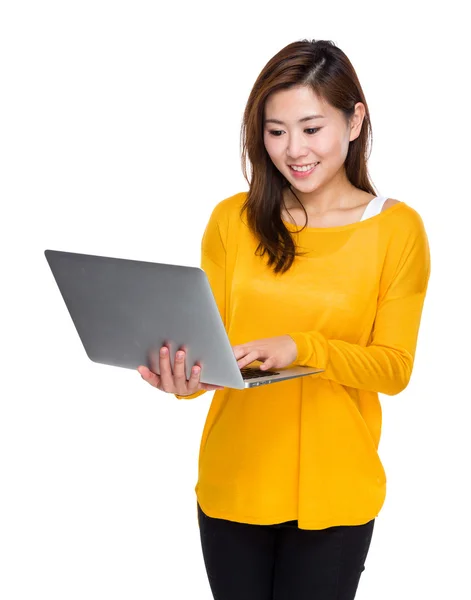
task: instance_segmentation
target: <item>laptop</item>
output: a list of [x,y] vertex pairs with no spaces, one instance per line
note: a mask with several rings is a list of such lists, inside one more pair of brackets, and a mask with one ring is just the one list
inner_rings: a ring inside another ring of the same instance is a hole
[[144,365],[160,376],[159,351],[162,345],[168,346],[172,370],[176,351],[183,348],[186,352],[186,376],[189,380],[192,366],[197,362],[201,367],[200,382],[238,389],[254,387],[319,373],[324,370],[303,366],[263,371],[256,367],[239,368],[235,357],[206,274],[201,268],[74,253],[47,249],[45,256],[87,355],[93,362],[131,369]]

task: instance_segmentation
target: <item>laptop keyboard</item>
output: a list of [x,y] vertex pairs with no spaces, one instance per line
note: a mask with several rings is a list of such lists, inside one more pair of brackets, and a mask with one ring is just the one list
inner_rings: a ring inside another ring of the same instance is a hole
[[240,369],[242,376],[244,380],[257,378],[264,377],[267,375],[276,375],[280,373],[275,371],[270,370],[262,371],[258,368],[243,367],[245,368]]

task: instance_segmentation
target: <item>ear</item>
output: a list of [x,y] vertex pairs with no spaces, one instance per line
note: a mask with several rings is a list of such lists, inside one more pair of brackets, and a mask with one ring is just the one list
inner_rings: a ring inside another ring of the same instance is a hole
[[352,141],[357,138],[360,134],[362,125],[365,115],[365,107],[363,103],[359,102],[355,104],[355,111],[350,120],[350,137],[349,141]]

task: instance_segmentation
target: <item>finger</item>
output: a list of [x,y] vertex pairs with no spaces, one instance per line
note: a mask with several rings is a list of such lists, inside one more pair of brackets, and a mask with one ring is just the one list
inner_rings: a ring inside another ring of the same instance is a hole
[[200,383],[200,384],[202,388],[203,389],[207,391],[222,390],[224,389],[224,386],[213,385],[211,384]]
[[159,357],[160,375],[161,385],[163,390],[167,392],[172,392],[174,387],[172,371],[170,363],[169,350],[166,346],[162,346],[160,350]]
[[237,345],[232,347],[233,352],[236,359],[239,359],[243,357],[249,353],[252,349],[248,344],[244,345]]
[[151,371],[148,367],[140,365],[137,369],[141,376],[146,382],[155,387],[158,387],[160,384],[160,377],[156,374]]
[[233,353],[236,359],[238,359],[244,354],[241,354],[242,346],[234,346],[232,347]]
[[256,350],[253,350],[253,351],[249,353],[244,357],[239,360],[238,363],[239,368],[242,368],[246,366],[256,360],[260,357],[260,353]]
[[201,367],[197,365],[193,365],[187,385],[187,393],[189,392],[191,394],[196,392],[200,383],[199,379],[201,371]]
[[186,390],[186,377],[185,366],[186,356],[184,350],[178,350],[175,356],[174,368],[173,375],[174,382],[177,390]]

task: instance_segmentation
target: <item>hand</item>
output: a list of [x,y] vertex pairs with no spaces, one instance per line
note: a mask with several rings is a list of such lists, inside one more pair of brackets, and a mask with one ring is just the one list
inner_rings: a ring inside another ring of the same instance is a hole
[[260,369],[264,370],[272,368],[276,369],[285,367],[293,363],[297,356],[297,347],[295,341],[287,334],[282,336],[274,337],[256,340],[245,344],[233,346],[233,350],[235,357],[238,361],[239,368],[243,368],[255,360],[266,361],[260,365]]
[[177,351],[174,364],[174,372],[172,372],[169,356],[169,349],[164,345],[160,350],[159,361],[159,366],[160,376],[153,372],[148,367],[140,365],[137,369],[143,379],[152,386],[162,391],[183,396],[190,395],[202,390],[209,391],[224,389],[223,386],[212,385],[199,382],[201,369],[199,365],[193,366],[189,380],[186,379],[185,364],[185,352],[181,350]]

